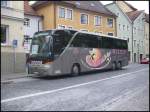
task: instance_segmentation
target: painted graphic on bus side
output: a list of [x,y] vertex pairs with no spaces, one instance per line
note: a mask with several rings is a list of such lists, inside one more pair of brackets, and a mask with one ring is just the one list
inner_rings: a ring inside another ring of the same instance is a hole
[[[111,60],[111,55],[110,57],[111,53],[112,52],[106,52],[104,55],[101,51],[101,49],[96,48],[92,48],[94,49],[89,50],[89,54],[85,56],[85,59],[81,60],[82,64],[89,68],[98,69],[104,68],[108,66]],[[83,61],[84,60],[86,61]]]

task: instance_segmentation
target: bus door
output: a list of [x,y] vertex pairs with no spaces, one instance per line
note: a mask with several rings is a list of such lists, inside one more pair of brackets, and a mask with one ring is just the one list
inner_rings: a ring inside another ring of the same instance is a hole
[[58,67],[62,73],[66,73],[68,67],[70,62],[70,58],[68,57],[70,57],[69,53],[69,49],[67,47],[68,43],[71,38],[66,30],[57,30],[54,34],[54,41],[55,39],[54,44],[54,49],[55,59],[56,57],[55,62],[55,64],[56,68],[55,66],[56,70]]

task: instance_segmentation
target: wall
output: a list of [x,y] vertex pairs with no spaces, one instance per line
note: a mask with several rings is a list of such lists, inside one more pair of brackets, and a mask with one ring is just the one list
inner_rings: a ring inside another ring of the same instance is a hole
[[[133,28],[134,27],[136,27],[136,33],[133,33],[133,40],[136,40],[136,46],[134,48],[134,52],[137,53],[137,62],[141,61],[138,59],[140,59],[139,54],[143,54],[143,57],[145,55],[144,52],[144,20],[141,19],[145,17],[144,14],[145,13],[141,13],[136,19],[134,22]],[[143,40],[143,44],[142,46],[142,42]],[[137,44],[139,44],[139,48],[138,45]]]
[[44,17],[43,20],[43,25],[42,23],[43,27],[43,30],[47,30],[55,28],[55,24],[53,23],[55,23],[54,16],[54,4],[49,3],[45,5],[43,6],[45,7],[41,7],[36,10],[38,14],[39,15]]
[[[110,16],[106,16],[106,15],[94,12],[87,11],[85,10],[77,9],[69,5],[65,4],[58,4],[57,3],[55,8],[55,5],[51,3],[49,3],[47,4],[36,9],[36,10],[39,15],[43,15],[44,16],[43,23],[43,30],[53,29],[54,28],[58,28],[58,26],[59,24],[68,26],[72,26],[74,30],[75,29],[86,29],[91,32],[99,31],[105,34],[107,34],[107,32],[114,32],[114,35],[116,35],[116,27],[115,29],[116,25],[114,17],[113,20],[113,28],[111,28],[107,27],[106,21],[107,23],[107,17],[111,17]],[[59,6],[71,8],[73,9],[73,20],[71,20],[60,18],[58,16],[58,8]],[[80,13],[88,13],[89,15],[89,24],[87,25],[81,25],[80,22]],[[98,15],[102,16],[102,25],[99,27],[95,27],[94,24],[94,15]],[[55,14],[54,11],[54,9],[55,10]],[[56,11],[55,9],[56,8]]]
[[[109,28],[107,25],[107,18],[111,18],[110,16],[106,16],[106,15],[90,11],[83,10],[74,8],[66,5],[57,5],[56,8],[56,22],[57,28],[59,24],[68,26],[72,26],[74,30],[75,29],[79,29],[78,30],[82,29],[86,29],[90,32],[93,32],[98,31],[103,33],[106,34],[109,32],[113,32],[115,36],[116,34],[116,26],[114,17],[113,19],[113,28]],[[69,8],[73,9],[73,20],[66,19],[62,18],[59,18],[58,10],[60,6],[61,7]],[[88,24],[84,24],[84,25],[80,23],[80,15],[81,13],[85,13],[89,15],[89,22]],[[94,16],[97,15],[98,15],[102,17],[101,25],[99,26],[95,26],[94,23]]]
[[133,11],[127,4],[122,1],[116,1],[116,2],[123,11],[124,12],[128,12]]
[[[26,62],[24,50],[22,45],[24,32],[23,31],[24,14],[23,11],[24,8],[22,7],[24,6],[23,1],[9,1],[9,7],[1,7],[1,25],[8,25],[9,27],[8,33],[8,37],[7,44],[3,45],[1,43],[1,74],[6,74],[16,72],[25,72],[25,60]],[[16,49],[15,48],[16,54],[16,63],[14,63],[14,57],[13,50],[14,50],[12,46],[12,41],[13,39],[17,39],[18,41],[18,45]],[[15,65],[15,69],[14,71],[14,67]]]
[[38,31],[38,21],[40,21],[39,25],[40,23],[39,27],[39,31],[43,30],[42,29],[42,24],[41,26],[42,22],[42,18],[37,16],[35,16],[25,15],[25,18],[29,18],[30,20],[30,25],[28,26],[24,26],[24,35],[30,35],[28,36],[33,37],[34,33]]
[[144,43],[145,47],[145,58],[147,54],[149,57],[149,23],[147,22],[145,22],[145,40],[144,38],[145,45]]
[[[130,54],[131,63],[132,61],[132,26],[130,20],[128,18],[121,10],[117,5],[118,4],[113,3],[115,4],[112,4],[106,5],[106,9],[107,8],[111,11],[117,15],[118,15],[117,20],[117,37],[119,37],[119,38],[128,40],[129,37],[128,50],[129,51],[130,51],[131,56]],[[123,30],[123,25],[125,25],[125,30]],[[129,30],[127,30],[127,25],[129,28]],[[119,25],[120,23],[120,27],[119,29]],[[119,16],[118,14],[119,12]]]

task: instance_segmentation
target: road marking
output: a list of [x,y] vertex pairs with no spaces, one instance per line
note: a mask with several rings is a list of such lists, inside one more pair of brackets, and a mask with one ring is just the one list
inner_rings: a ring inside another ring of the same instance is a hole
[[99,80],[97,80],[85,83],[77,84],[75,85],[62,88],[53,90],[42,92],[32,94],[21,96],[13,98],[12,98],[1,100],[1,103],[5,103],[11,101],[18,100],[31,97],[36,96],[42,95],[50,93],[52,93],[64,90],[78,87],[86,85],[95,83],[110,79],[113,79],[119,77],[123,77],[123,76],[135,73],[143,71],[148,69],[147,67],[146,69],[142,69],[134,72],[130,72],[128,73],[122,74],[115,76],[103,79]]

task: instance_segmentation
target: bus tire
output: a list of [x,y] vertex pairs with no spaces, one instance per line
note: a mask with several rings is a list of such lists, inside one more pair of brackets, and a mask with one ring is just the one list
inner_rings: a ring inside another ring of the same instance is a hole
[[80,74],[80,66],[78,64],[74,64],[71,69],[71,74],[72,76],[76,76]]
[[117,67],[119,70],[122,69],[122,65],[120,61],[119,60]]
[[116,63],[114,61],[112,64],[112,70],[116,70]]

